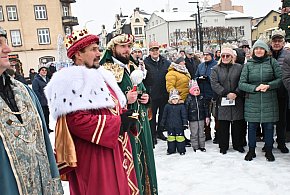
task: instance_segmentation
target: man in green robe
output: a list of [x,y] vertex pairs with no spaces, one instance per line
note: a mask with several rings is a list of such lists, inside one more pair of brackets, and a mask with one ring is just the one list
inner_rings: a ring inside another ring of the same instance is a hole
[[27,86],[9,76],[6,71],[10,66],[8,55],[11,51],[7,43],[7,39],[6,32],[0,26],[0,194],[7,195],[31,195],[52,194],[56,195],[63,194],[63,191],[58,171],[47,131],[46,125],[40,104],[34,92]]
[[149,101],[149,96],[146,92],[146,90],[142,82],[138,84],[132,82],[130,76],[132,72],[139,69],[130,59],[131,48],[134,43],[134,36],[129,34],[122,34],[113,38],[108,44],[104,55],[100,63],[103,67],[113,72],[120,88],[127,97],[128,105],[128,109],[133,109],[135,113],[138,113],[138,120],[139,122],[137,126],[138,134],[137,136],[130,136],[133,153],[134,164],[136,172],[139,187],[141,195],[153,195],[158,194],[156,173],[151,132],[147,113]]

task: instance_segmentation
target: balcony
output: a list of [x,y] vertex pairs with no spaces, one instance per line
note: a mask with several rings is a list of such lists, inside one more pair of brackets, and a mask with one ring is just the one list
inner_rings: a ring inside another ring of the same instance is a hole
[[79,25],[78,20],[78,18],[73,16],[63,16],[62,19],[63,25],[66,26],[74,26]]
[[60,0],[60,2],[65,3],[76,3],[76,0]]

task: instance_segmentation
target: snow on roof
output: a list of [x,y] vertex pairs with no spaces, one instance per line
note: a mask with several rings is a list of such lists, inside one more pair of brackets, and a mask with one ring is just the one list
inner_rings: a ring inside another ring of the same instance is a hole
[[180,11],[176,12],[159,12],[157,11],[153,13],[155,13],[155,14],[166,21],[178,21],[193,20],[192,14],[196,14],[193,12],[184,12]]
[[228,15],[225,16],[225,19],[242,18],[252,18],[252,16],[250,16],[244,13],[239,12],[235,10],[230,10],[232,11],[220,11]]

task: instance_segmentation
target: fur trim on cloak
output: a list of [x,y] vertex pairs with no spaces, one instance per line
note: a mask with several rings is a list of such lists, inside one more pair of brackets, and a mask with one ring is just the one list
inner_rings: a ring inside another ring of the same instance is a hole
[[122,108],[126,106],[126,98],[121,90],[118,85],[114,76],[111,72],[106,70],[102,67],[95,69],[89,69],[84,66],[72,66],[74,67],[64,68],[54,74],[52,78],[45,88],[45,94],[48,100],[48,104],[50,112],[54,119],[56,119],[62,115],[65,115],[72,112],[80,110],[98,109],[107,108],[111,108],[115,107],[115,103],[112,99],[108,86],[116,93],[117,97]]

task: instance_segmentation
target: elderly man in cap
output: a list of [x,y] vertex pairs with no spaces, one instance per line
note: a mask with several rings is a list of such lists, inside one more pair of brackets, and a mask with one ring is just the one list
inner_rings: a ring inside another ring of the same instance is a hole
[[[166,84],[165,75],[167,74],[169,66],[172,63],[160,55],[159,46],[158,42],[154,41],[149,44],[149,55],[144,61],[146,68],[150,69],[150,72],[146,75],[151,77],[152,79],[151,85],[145,87],[148,88],[151,99],[152,117],[150,124],[152,135],[152,137],[154,144],[157,144],[157,138],[165,141],[168,139],[163,135],[163,130],[159,124],[157,125],[156,120],[157,110],[158,112],[158,121],[161,121],[163,113],[164,108],[168,101],[169,95],[166,89]],[[156,126],[158,127],[156,131]]]
[[128,133],[136,121],[132,116],[132,111],[123,110],[126,104],[126,99],[118,85],[113,74],[102,67],[98,67],[100,57],[99,46],[99,39],[96,35],[89,34],[86,29],[78,31],[73,31],[71,35],[67,36],[65,40],[68,57],[74,61],[74,66],[62,69],[58,72],[56,72],[48,84],[45,90],[51,114],[57,122],[56,127],[56,142],[55,146],[57,163],[58,163],[60,171],[69,182],[70,191],[70,195],[91,194],[113,195],[111,194],[125,195],[138,194],[139,192],[132,156],[132,151]]
[[[133,77],[134,74],[140,70],[139,67],[130,60],[131,47],[134,43],[134,36],[130,34],[120,34],[110,40],[107,46],[107,49],[100,63],[104,68],[113,72],[121,89],[126,96],[127,100],[127,107],[132,110],[138,117],[137,132],[138,130],[137,137],[130,136],[133,152],[133,156],[136,172],[140,193],[141,194],[158,194],[156,173],[151,134],[147,112],[149,100],[149,96],[142,82],[137,83]],[[142,80],[142,73],[141,78]]]
[[7,38],[6,31],[0,27],[0,111],[0,127],[0,194],[6,195],[29,194],[63,194],[62,188],[56,164],[46,127],[45,121],[43,116],[41,107],[34,92],[27,86],[9,76],[6,71],[10,66],[8,55],[11,51],[7,43]]
[[[290,123],[286,119],[288,103],[288,94],[286,89],[285,88],[284,84],[282,84],[278,90],[278,94],[279,114],[279,120],[276,124],[276,130],[277,138],[276,140],[278,145],[277,148],[283,153],[289,153],[289,149],[287,148],[285,143],[286,141],[286,131],[287,123]],[[290,52],[283,48],[285,44],[285,32],[280,29],[278,30],[273,31],[271,39],[271,46],[270,48],[272,53],[272,57],[274,57],[278,62],[281,68],[283,69],[283,62],[286,56],[290,54]],[[283,71],[282,74],[283,76]]]

